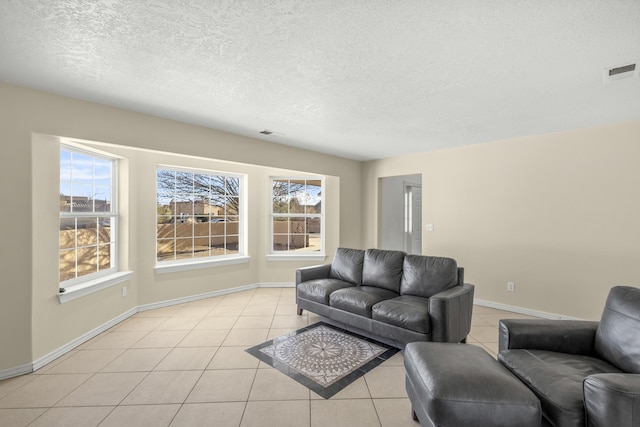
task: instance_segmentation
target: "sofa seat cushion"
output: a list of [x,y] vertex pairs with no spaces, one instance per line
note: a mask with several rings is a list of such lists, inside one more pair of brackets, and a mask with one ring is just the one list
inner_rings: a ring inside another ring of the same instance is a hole
[[585,426],[585,410],[583,402],[583,380],[589,375],[601,373],[618,373],[622,371],[604,361],[593,357],[542,350],[521,349],[502,350],[499,355],[499,361],[525,383],[540,398],[543,414],[556,426]]
[[346,282],[338,279],[326,278],[321,279],[316,279],[303,282],[297,285],[297,297],[326,305],[329,305],[329,296],[335,291],[346,288],[355,287],[352,283]]
[[380,301],[397,297],[398,293],[382,288],[365,286],[358,287],[353,287],[337,290],[330,295],[329,302],[331,307],[369,318],[372,318],[372,307]]
[[413,331],[425,334],[430,334],[430,321],[427,298],[406,295],[379,302],[372,307],[372,319]]

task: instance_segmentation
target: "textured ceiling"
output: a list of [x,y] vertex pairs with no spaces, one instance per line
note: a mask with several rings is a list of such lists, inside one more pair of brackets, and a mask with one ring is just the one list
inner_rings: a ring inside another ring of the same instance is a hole
[[[374,159],[503,139],[640,119],[640,78],[636,77],[603,85],[603,69],[640,61],[640,0],[502,0],[480,1],[426,0],[217,0],[1,0],[0,5],[0,80],[276,142],[361,160]],[[280,134],[265,136],[257,133],[266,128]]]

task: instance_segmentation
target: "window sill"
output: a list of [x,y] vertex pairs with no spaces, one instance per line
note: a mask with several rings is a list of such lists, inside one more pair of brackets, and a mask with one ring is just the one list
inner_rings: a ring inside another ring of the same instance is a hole
[[60,304],[63,304],[112,286],[116,285],[130,279],[133,273],[132,271],[125,271],[123,272],[119,272],[85,282],[81,284],[67,287],[65,292],[57,294]]
[[297,254],[289,253],[284,254],[271,254],[267,255],[267,260],[270,261],[323,261],[327,258],[325,254],[305,254],[301,253]]
[[222,266],[249,263],[250,257],[248,256],[235,256],[218,259],[211,259],[195,261],[188,261],[184,260],[178,261],[172,261],[164,262],[161,264],[156,265],[154,269],[157,274],[161,274],[207,268]]

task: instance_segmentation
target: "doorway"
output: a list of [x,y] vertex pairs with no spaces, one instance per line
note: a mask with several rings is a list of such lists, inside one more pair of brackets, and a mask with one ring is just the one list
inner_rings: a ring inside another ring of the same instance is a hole
[[422,250],[422,178],[421,174],[380,178],[379,237],[380,248],[405,251],[410,254],[421,254]]

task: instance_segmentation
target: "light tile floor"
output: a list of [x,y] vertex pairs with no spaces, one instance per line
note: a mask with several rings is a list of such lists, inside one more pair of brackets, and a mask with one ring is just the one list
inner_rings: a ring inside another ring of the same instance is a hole
[[[125,427],[144,426],[259,426],[298,427],[419,426],[411,418],[409,401],[405,392],[403,358],[400,352],[328,400],[323,398],[245,352],[247,348],[321,320],[318,316],[305,311],[301,317],[296,314],[294,288],[262,288],[139,313],[82,345],[32,374],[0,381],[0,425],[4,427],[21,426],[112,426]],[[480,346],[494,356],[498,351],[498,319],[529,317],[475,305],[469,344]]]

